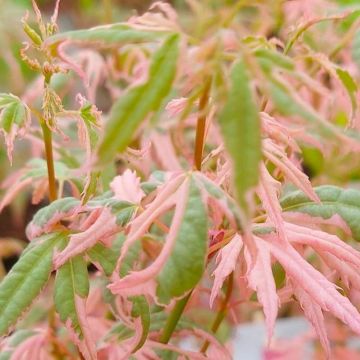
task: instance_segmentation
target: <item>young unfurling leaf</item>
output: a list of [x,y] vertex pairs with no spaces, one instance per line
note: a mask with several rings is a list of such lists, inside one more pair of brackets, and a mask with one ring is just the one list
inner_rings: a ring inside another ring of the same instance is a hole
[[4,135],[7,148],[7,152],[10,162],[12,162],[12,157],[13,147],[15,137],[24,135],[27,129],[30,125],[31,120],[31,116],[29,107],[24,103],[16,96],[9,94],[0,93],[0,131]]

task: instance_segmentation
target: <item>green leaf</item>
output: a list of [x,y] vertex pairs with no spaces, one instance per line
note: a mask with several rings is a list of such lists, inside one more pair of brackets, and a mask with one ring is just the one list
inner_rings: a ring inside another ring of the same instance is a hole
[[97,46],[109,47],[117,45],[150,42],[159,40],[170,33],[167,31],[160,31],[140,30],[123,23],[117,23],[106,25],[91,28],[65,32],[57,34],[48,38],[45,43],[50,46],[56,46],[65,41],[85,43],[93,44]]
[[24,313],[39,294],[46,284],[52,271],[52,263],[53,253],[56,247],[60,246],[68,238],[68,234],[63,232],[46,235],[32,241],[28,247],[6,277],[0,282],[0,336],[5,335],[9,330]]
[[339,78],[348,94],[351,101],[352,107],[353,115],[354,117],[357,107],[357,103],[356,94],[358,89],[357,85],[352,77],[348,71],[337,66],[336,68],[336,72]]
[[60,316],[61,320],[65,323],[69,320],[71,321],[71,325],[77,335],[82,339],[84,338],[84,331],[81,322],[78,317],[78,311],[76,305],[76,297],[86,298],[89,291],[89,281],[86,263],[82,257],[83,256],[75,256],[58,269],[56,276],[55,283],[54,300],[56,309]]
[[245,196],[248,190],[256,185],[258,181],[259,171],[259,163],[261,159],[261,142],[260,121],[257,107],[253,99],[249,77],[244,61],[242,59],[235,64],[231,73],[231,88],[225,105],[219,117],[219,121],[225,144],[225,146],[233,161],[234,171],[234,179],[237,197],[240,204],[243,209],[247,208]]
[[258,60],[265,71],[272,71],[275,66],[280,67],[286,70],[290,71],[294,70],[295,67],[293,62],[290,58],[275,50],[263,48],[255,50],[255,55],[258,59]]
[[300,191],[295,191],[285,195],[281,201],[281,205],[284,211],[291,211],[305,213],[315,217],[320,217],[327,219],[336,214],[340,215],[343,220],[347,223],[351,230],[355,240],[360,241],[360,191],[355,189],[344,189],[334,186],[326,185],[315,188],[315,191],[321,200],[320,204],[313,202],[307,198],[305,194]]
[[352,56],[359,69],[360,69],[360,30],[359,30],[355,33],[352,46]]
[[89,102],[88,102],[82,107],[81,107],[79,111],[81,119],[82,119],[86,128],[87,134],[88,132],[89,141],[91,149],[92,150],[96,147],[99,137],[99,136],[98,132],[100,127],[98,117],[99,116],[97,113],[98,111],[94,105]]
[[172,298],[184,296],[187,292],[194,288],[201,278],[205,268],[207,248],[207,215],[205,207],[203,203],[200,190],[197,186],[193,177],[191,177],[189,187],[189,193],[185,211],[178,231],[174,248],[165,265],[157,277],[158,286],[157,289],[157,295],[161,303],[168,304]]
[[119,256],[122,245],[125,239],[125,235],[121,234],[120,233],[114,241],[111,248],[107,247],[101,243],[97,243],[97,244],[87,251],[87,253],[91,261],[92,262],[100,266],[103,270],[106,275],[109,276],[112,274],[115,269],[117,260]]
[[[45,159],[34,158],[27,162],[26,167],[28,169],[22,178],[23,179],[30,178],[30,177],[35,179],[38,178],[47,177],[47,165]],[[62,162],[58,161],[54,161],[54,166],[56,175],[56,179],[60,181],[64,181],[69,179],[73,177],[71,173],[71,169],[66,165]]]
[[134,134],[140,125],[150,113],[158,110],[162,102],[169,92],[175,77],[178,54],[179,35],[172,35],[166,40],[161,48],[154,54],[149,72],[148,81],[144,84],[131,89],[115,103],[111,111],[107,124],[104,137],[98,149],[98,165],[112,161],[116,153],[125,150],[131,141]]
[[149,332],[150,326],[150,314],[149,305],[145,297],[143,296],[137,296],[135,297],[131,297],[130,300],[133,304],[131,315],[134,318],[140,317],[142,326],[142,335],[138,342],[132,351],[133,352],[135,352],[142,347],[146,340]]

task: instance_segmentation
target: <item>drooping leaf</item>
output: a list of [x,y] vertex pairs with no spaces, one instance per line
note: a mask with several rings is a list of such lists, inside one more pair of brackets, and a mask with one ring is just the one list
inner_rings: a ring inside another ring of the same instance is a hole
[[154,111],[158,110],[163,100],[168,94],[176,74],[176,68],[179,49],[178,50],[179,35],[172,35],[166,40],[161,48],[154,54],[146,83],[138,86],[131,89],[115,103],[111,111],[105,130],[105,135],[98,149],[98,165],[111,161],[116,153],[124,150],[130,143],[135,132],[148,115]]
[[94,27],[95,28],[77,30],[60,33],[50,37],[46,40],[46,44],[53,47],[58,45],[63,42],[88,43],[98,46],[109,47],[122,44],[128,44],[149,42],[158,40],[169,34],[169,32],[161,31],[147,31],[135,29],[128,25],[123,23],[116,23],[107,25]]
[[301,191],[296,191],[286,194],[281,200],[281,205],[284,211],[288,211],[305,213],[315,217],[321,217],[325,219],[329,219],[336,214],[340,215],[350,228],[353,236],[355,240],[360,241],[360,191],[353,189],[344,189],[334,186],[326,185],[315,188],[316,193],[320,199],[322,203],[316,203],[312,201]]
[[52,260],[55,249],[63,244],[68,237],[67,233],[62,232],[45,235],[33,241],[23,253],[18,261],[0,284],[0,335],[5,335],[21,316],[28,308],[46,284],[52,271]]
[[149,332],[150,326],[150,311],[148,302],[144,296],[131,297],[130,300],[133,304],[131,314],[135,320],[139,317],[141,325],[140,334],[137,342],[131,352],[135,352],[142,347],[145,342]]
[[223,247],[218,253],[216,260],[217,266],[212,275],[214,276],[214,282],[213,286],[211,290],[210,301],[210,306],[212,307],[215,299],[220,291],[224,281],[234,270],[236,266],[239,255],[243,245],[242,237],[236,233],[235,235],[228,244]]
[[339,262],[345,262],[356,269],[360,269],[360,253],[350,245],[339,238],[335,235],[319,230],[312,229],[306,226],[301,226],[289,223],[285,223],[286,232],[291,243],[297,243],[310,246],[316,250],[320,255],[327,254],[333,255],[338,258]]
[[338,66],[337,68],[336,66],[336,72],[340,80],[348,94],[349,97],[352,105],[352,109],[353,115],[354,116],[357,109],[357,103],[356,94],[358,90],[358,87],[356,83],[348,71]]
[[19,135],[21,136],[25,134],[26,129],[30,126],[31,117],[30,110],[27,105],[22,102],[18,97],[11,94],[0,93],[0,132],[2,132],[5,138],[7,149],[8,158],[12,163],[12,157],[13,145],[15,137]]
[[315,304],[319,305],[321,309],[331,313],[345,323],[355,332],[360,334],[360,315],[354,305],[350,302],[348,298],[339,293],[334,283],[330,282],[327,278],[304,259],[291,245],[285,246],[280,244],[274,237],[274,235],[269,235],[265,240],[258,238],[262,246],[267,246],[273,256],[277,259],[284,269],[288,277],[298,286],[309,295],[309,300]]
[[248,270],[247,275],[248,283],[250,288],[256,291],[257,297],[259,301],[262,305],[265,316],[268,340],[268,344],[270,344],[278,312],[279,303],[279,299],[276,292],[276,287],[271,265],[271,255],[268,249],[262,246],[262,244],[257,240],[255,240],[257,251],[256,259],[254,264],[252,264],[252,260],[250,256],[247,256],[247,266]]
[[197,186],[193,178],[191,178],[190,183],[188,197],[184,213],[176,235],[175,245],[165,265],[157,277],[157,295],[161,303],[168,303],[175,297],[180,297],[184,295],[194,287],[198,283],[204,272],[207,247],[207,215],[205,207],[203,203],[200,190]]
[[294,292],[303,310],[306,317],[310,322],[313,326],[328,357],[329,357],[330,353],[330,344],[327,335],[325,323],[323,314],[320,306],[312,301],[311,297],[299,286],[294,286]]
[[282,241],[286,242],[286,236],[284,228],[284,222],[282,216],[282,210],[279,201],[278,197],[280,193],[281,183],[277,181],[271,176],[266,167],[264,163],[262,163],[260,169],[260,179],[258,189],[258,194],[261,199],[263,208],[266,210],[268,217],[275,226],[279,234]]
[[248,190],[256,185],[258,181],[259,171],[259,165],[261,158],[261,145],[260,122],[258,110],[253,98],[249,77],[244,60],[240,59],[234,66],[231,73],[231,86],[226,103],[219,117],[219,121],[224,140],[225,146],[232,158],[234,170],[234,181],[237,195],[239,202],[243,209],[247,209],[245,197]]
[[55,282],[54,298],[56,310],[59,314],[61,319],[70,331],[75,342],[86,359],[96,359],[96,354],[95,343],[92,337],[86,317],[85,308],[85,301],[89,292],[89,281],[86,263],[81,256],[76,256],[69,260],[57,270]]

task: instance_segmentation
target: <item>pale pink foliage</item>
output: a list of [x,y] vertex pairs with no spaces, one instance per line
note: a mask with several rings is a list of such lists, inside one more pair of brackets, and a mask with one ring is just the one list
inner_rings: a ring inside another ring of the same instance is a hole
[[325,351],[327,357],[331,356],[330,355],[330,344],[328,339],[325,325],[324,318],[321,307],[316,303],[312,299],[303,289],[299,286],[294,285],[294,293],[303,310],[306,317],[312,324],[316,332]]
[[71,235],[69,243],[63,251],[55,255],[54,260],[54,267],[57,269],[72,257],[82,253],[87,249],[94,246],[98,241],[108,245],[109,239],[120,229],[116,222],[116,218],[109,208],[104,207],[99,214],[95,221],[85,230],[77,234]]
[[255,238],[255,240],[257,251],[255,263],[252,263],[252,259],[248,256],[246,257],[248,266],[247,278],[249,287],[255,291],[256,291],[259,302],[262,304],[265,317],[268,336],[268,345],[270,343],[277,316],[279,304],[279,299],[276,292],[276,287],[272,272],[271,261],[271,255],[269,249],[263,246],[264,245]]
[[242,248],[243,244],[242,238],[239,234],[235,234],[228,244],[223,247],[218,253],[216,259],[217,266],[212,275],[214,276],[214,282],[211,290],[210,301],[210,306],[213,307],[214,302],[220,291],[223,283],[229,274],[234,271],[235,267],[236,267],[240,252]]
[[122,175],[116,176],[110,184],[110,189],[114,192],[115,196],[118,200],[127,201],[136,204],[140,204],[141,201],[145,194],[140,186],[140,179],[134,171],[127,169]]
[[286,223],[285,227],[287,232],[287,236],[292,243],[299,243],[313,247],[318,253],[327,252],[334,255],[340,260],[345,261],[359,269],[360,269],[360,253],[351,246],[341,240],[337,236],[318,230],[316,230],[293,224]]
[[48,337],[46,331],[41,330],[40,332],[32,336],[20,343],[13,352],[11,356],[11,360],[51,360],[52,358],[49,351]]
[[279,196],[281,187],[281,183],[275,180],[269,173],[265,165],[262,163],[260,166],[260,178],[258,188],[258,194],[267,213],[271,221],[276,227],[280,238],[282,242],[286,243],[287,240],[284,226],[284,222],[282,216],[282,210],[279,201]]
[[282,171],[286,178],[290,180],[294,184],[298,187],[309,196],[309,198],[316,202],[320,202],[319,198],[314,191],[308,177],[289,160],[284,150],[272,142],[269,138],[263,141],[263,152],[266,157],[276,166]]
[[75,304],[77,315],[82,332],[82,339],[77,335],[70,320],[66,321],[66,326],[73,341],[78,347],[80,351],[86,360],[97,360],[97,354],[95,341],[93,337],[93,334],[89,325],[88,318],[86,312],[86,300],[75,294]]
[[328,311],[348,325],[355,333],[360,334],[360,315],[355,307],[350,303],[349,299],[340,294],[334,284],[327,280],[325,276],[318,271],[311,265],[291,246],[280,246],[275,236],[267,236],[267,241],[257,237],[263,245],[268,247],[272,255],[278,260],[285,270],[288,277],[309,295],[310,300],[320,306],[323,310]]

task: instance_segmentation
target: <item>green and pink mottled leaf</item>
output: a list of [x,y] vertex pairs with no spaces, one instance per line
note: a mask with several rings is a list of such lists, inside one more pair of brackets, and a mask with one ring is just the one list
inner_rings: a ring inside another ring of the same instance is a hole
[[60,232],[62,233],[54,233],[40,237],[33,241],[24,251],[18,262],[14,266],[6,277],[1,281],[0,286],[0,335],[6,335],[22,315],[31,305],[33,301],[40,293],[45,286],[49,278],[52,271],[52,265],[53,255],[56,249],[64,245],[68,238],[68,233]]

